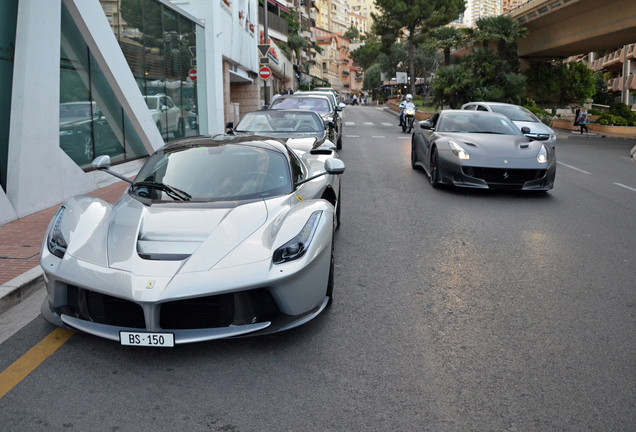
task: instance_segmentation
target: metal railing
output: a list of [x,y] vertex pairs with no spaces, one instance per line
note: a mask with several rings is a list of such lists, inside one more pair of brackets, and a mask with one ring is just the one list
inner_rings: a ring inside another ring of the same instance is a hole
[[[278,16],[268,11],[268,29],[276,31],[284,35],[288,35],[288,23],[285,19]],[[259,23],[264,23],[263,7],[259,7]]]

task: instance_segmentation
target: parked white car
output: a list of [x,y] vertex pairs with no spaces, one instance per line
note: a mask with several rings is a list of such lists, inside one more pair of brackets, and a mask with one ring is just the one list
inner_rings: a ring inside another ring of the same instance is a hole
[[157,95],[144,96],[148,107],[157,127],[163,135],[167,135],[172,132],[175,139],[184,136],[184,123],[181,111],[174,103],[171,98],[163,94],[155,94]]
[[522,127],[527,127],[531,130],[526,136],[535,139],[539,139],[549,144],[554,148],[556,141],[556,133],[548,126],[543,123],[529,110],[521,106],[511,104],[495,102],[473,102],[462,105],[461,110],[471,110],[493,112],[501,114],[507,117],[521,130]]

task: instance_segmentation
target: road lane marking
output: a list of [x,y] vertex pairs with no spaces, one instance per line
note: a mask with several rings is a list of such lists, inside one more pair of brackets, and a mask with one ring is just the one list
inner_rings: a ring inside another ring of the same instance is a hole
[[363,122],[364,125],[368,125],[372,126],[375,124],[372,122]]
[[399,136],[396,138],[401,139],[411,139],[411,137],[409,136]]
[[354,126],[355,124],[355,122],[345,122],[345,125],[350,126]]
[[382,125],[387,126],[393,126],[393,123],[383,122],[382,121]]
[[613,183],[616,185],[627,189],[632,191],[636,192],[636,189],[622,184],[620,183]]
[[557,161],[557,164],[562,165],[569,168],[580,172],[586,174],[590,175],[592,174],[588,172],[570,165],[565,164]]
[[358,135],[345,135],[345,137],[350,138],[357,138],[360,136]]
[[25,378],[76,333],[72,331],[62,328],[57,328],[10,366],[0,374],[0,399],[4,396],[21,381]]
[[374,108],[378,110],[383,110],[384,112],[385,108],[378,107]]
[[385,136],[372,136],[372,138],[385,138]]

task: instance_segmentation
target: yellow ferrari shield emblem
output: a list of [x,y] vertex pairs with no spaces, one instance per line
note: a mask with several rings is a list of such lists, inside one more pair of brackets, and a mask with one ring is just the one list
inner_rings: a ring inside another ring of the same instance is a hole
[[152,289],[154,286],[155,285],[155,281],[149,281],[146,287],[148,289]]
[[301,201],[302,203],[302,199],[300,195],[298,193],[296,196],[300,203]]

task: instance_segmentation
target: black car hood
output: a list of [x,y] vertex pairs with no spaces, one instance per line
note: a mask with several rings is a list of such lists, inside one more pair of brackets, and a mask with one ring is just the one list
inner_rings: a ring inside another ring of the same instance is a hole
[[540,150],[542,145],[542,141],[534,141],[522,135],[483,134],[477,133],[438,133],[441,137],[453,140],[462,146],[468,153],[488,157],[504,157],[513,158],[536,157]]

